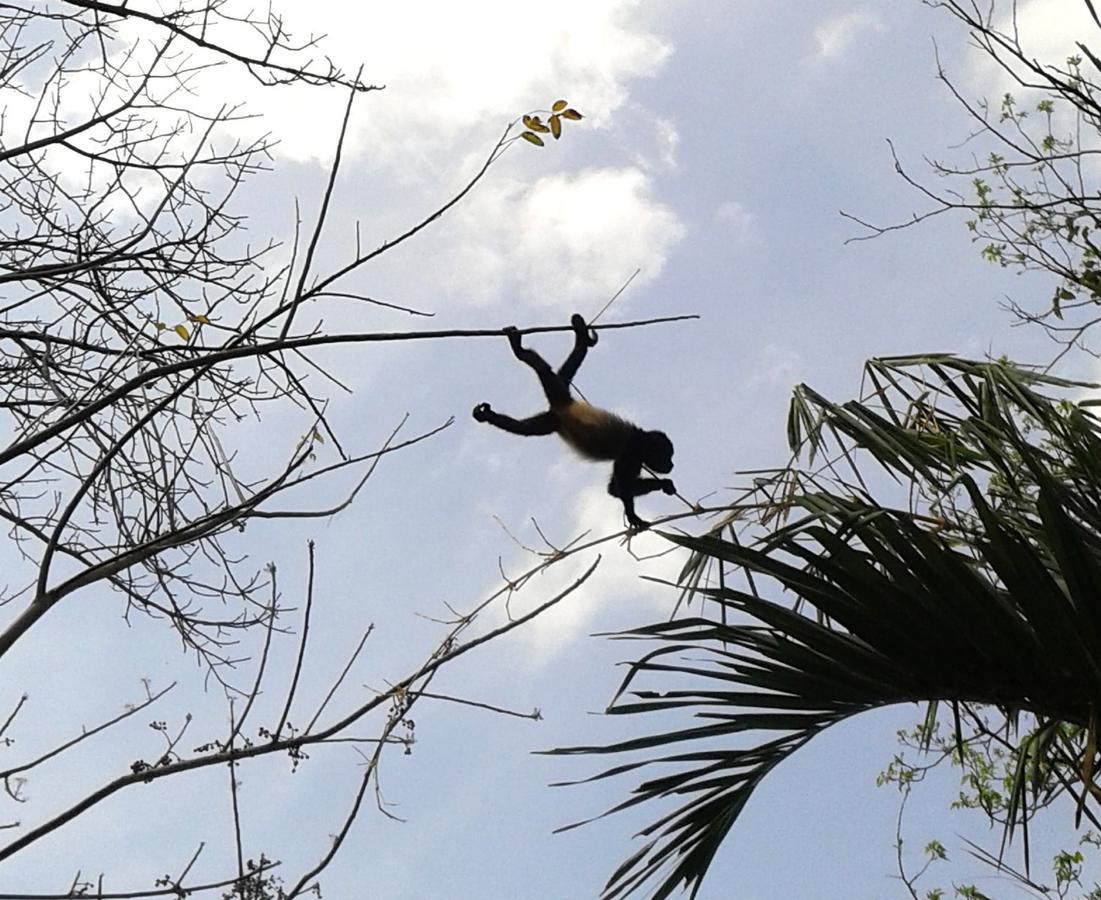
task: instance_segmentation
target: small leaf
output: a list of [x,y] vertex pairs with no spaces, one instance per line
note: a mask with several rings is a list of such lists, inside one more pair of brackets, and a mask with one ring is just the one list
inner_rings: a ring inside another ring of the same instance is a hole
[[522,121],[526,128],[534,128],[538,123],[536,119],[529,115],[522,115]]
[[1067,301],[1075,299],[1075,294],[1065,288],[1058,288],[1053,298],[1052,313],[1059,319],[1063,318],[1061,306],[1062,301]]
[[190,335],[189,331],[185,325],[181,323],[174,326],[173,329],[184,341],[188,340]]
[[557,100],[553,105],[551,110],[555,113],[559,113],[566,109],[568,105],[567,100]]
[[559,115],[552,115],[549,120],[550,130],[555,140],[559,139],[561,134],[561,121]]
[[563,118],[575,121],[579,121],[583,118],[582,114],[571,108],[564,110],[561,114]]
[[544,141],[537,135],[531,132],[522,132],[520,137],[537,146],[544,147]]
[[155,321],[154,325],[158,333],[164,330],[168,327],[165,323],[159,321]]
[[210,320],[204,315],[201,314],[197,315],[189,315],[189,320],[197,324],[210,324]]
[[550,129],[545,125],[542,122],[539,116],[535,116],[531,117],[525,117],[525,125],[533,131],[543,133],[549,133]]

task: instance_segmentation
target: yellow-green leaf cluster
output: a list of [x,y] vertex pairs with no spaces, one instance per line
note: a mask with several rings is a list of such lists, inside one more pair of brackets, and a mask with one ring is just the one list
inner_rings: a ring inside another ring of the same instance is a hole
[[550,133],[556,141],[562,136],[562,120],[578,121],[583,118],[582,114],[569,106],[567,101],[561,99],[554,102],[551,107],[550,114],[545,123],[540,115],[530,114],[522,116],[521,120],[526,129],[519,136],[528,142],[539,147],[545,146],[545,141],[538,135]]

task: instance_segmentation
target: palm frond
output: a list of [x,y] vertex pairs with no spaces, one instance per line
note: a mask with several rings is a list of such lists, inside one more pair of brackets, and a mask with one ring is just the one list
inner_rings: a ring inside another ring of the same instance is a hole
[[[817,468],[791,469],[774,483],[799,486],[781,497],[785,521],[766,509],[750,542],[726,535],[731,521],[707,535],[669,537],[692,552],[685,569],[691,596],[718,613],[637,627],[618,637],[659,644],[632,665],[608,711],[615,714],[692,713],[691,724],[611,744],[558,749],[559,754],[636,755],[593,779],[661,768],[609,813],[655,800],[674,806],[642,832],[645,845],[614,872],[605,889],[606,898],[623,897],[647,885],[661,898],[685,887],[694,896],[716,852],[757,787],[772,768],[830,725],[870,709],[916,700],[957,710],[960,703],[989,706],[1011,723],[1024,711],[1038,724],[1024,743],[1010,799],[1010,825],[1028,820],[1029,792],[1051,792],[1055,767],[1065,779],[1068,753],[1067,728],[1089,734],[1101,686],[1101,430],[1087,403],[1070,403],[1064,395],[1080,386],[1006,363],[975,362],[939,355],[872,360],[866,370],[873,391],[864,400],[835,404],[805,386],[797,389],[787,430],[797,453]],[[890,505],[871,496],[868,484],[892,486],[875,471],[889,473],[908,489],[906,505]],[[784,603],[732,586],[740,570],[788,597]]]

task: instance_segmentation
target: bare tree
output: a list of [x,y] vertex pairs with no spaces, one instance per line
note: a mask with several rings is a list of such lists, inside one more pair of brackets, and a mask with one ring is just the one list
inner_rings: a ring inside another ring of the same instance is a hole
[[930,185],[895,158],[896,171],[930,202],[923,210],[896,224],[880,225],[847,216],[868,230],[857,240],[912,226],[934,216],[963,212],[969,232],[986,260],[1003,267],[1052,273],[1058,279],[1049,301],[1011,302],[1012,311],[1023,321],[1039,323],[1062,347],[1056,361],[1074,346],[1096,355],[1097,349],[1088,337],[1101,320],[1101,248],[1096,239],[1099,216],[1096,158],[1101,149],[1101,59],[1097,50],[1101,20],[1094,0],[1080,0],[1094,29],[1077,37],[1075,53],[1056,63],[1038,59],[1028,50],[1028,35],[1021,32],[1014,0],[979,4],[969,0],[925,0],[928,5],[946,11],[968,30],[973,43],[1010,87],[1000,97],[975,99],[967,95],[942,67],[937,75],[970,118],[973,128],[952,158],[928,161],[938,180]]
[[[0,772],[7,807],[0,815],[0,867],[121,791],[214,766],[228,767],[236,866],[216,877],[198,876],[200,851],[165,860],[178,873],[139,888],[113,888],[100,876],[73,875],[65,896],[179,896],[221,891],[225,897],[293,897],[313,890],[362,806],[385,748],[409,749],[413,733],[408,713],[443,665],[537,615],[570,592],[572,587],[499,626],[464,637],[485,605],[509,596],[524,578],[443,624],[438,646],[419,664],[337,715],[329,709],[373,627],[364,621],[358,647],[320,701],[302,704],[296,697],[310,660],[306,651],[313,606],[314,550],[295,605],[283,603],[274,570],[239,558],[239,537],[250,521],[332,515],[349,506],[381,457],[432,436],[451,422],[406,438],[400,421],[379,447],[346,448],[327,420],[325,397],[308,387],[307,374],[329,375],[311,353],[323,345],[501,334],[483,330],[340,333],[324,332],[302,306],[324,296],[376,303],[343,280],[376,257],[418,233],[462,199],[518,135],[507,129],[466,186],[431,214],[374,250],[360,249],[326,272],[317,265],[353,100],[377,88],[316,55],[314,40],[295,41],[276,15],[241,18],[221,0],[199,0],[162,13],[96,0],[0,5],[0,407],[4,428],[0,462],[0,513],[11,539],[0,551],[0,662],[4,686],[34,682],[34,674],[6,665],[47,614],[62,615],[68,601],[94,587],[112,589],[131,612],[165,620],[229,701],[226,731],[193,748],[189,714],[175,724],[153,721],[164,742],[155,758],[118,758],[94,786],[41,809],[24,789],[38,767],[78,755],[91,739],[153,708],[173,686],[147,684],[142,699],[98,723],[34,710],[25,695],[0,714]],[[272,160],[268,138],[240,139],[241,106],[204,107],[202,86],[215,66],[240,67],[268,89],[292,83],[346,92],[348,101],[318,219],[308,228],[299,220],[289,246],[249,235],[235,197],[243,184]],[[274,857],[248,851],[239,819],[237,767],[273,752],[301,761],[309,747],[337,742],[360,745],[367,766],[340,819],[330,850],[303,872],[276,874]],[[266,471],[235,453],[241,421],[274,407],[300,409],[304,427],[288,439],[282,464]],[[298,626],[297,658],[263,705],[256,702],[272,676],[269,654],[274,634]],[[300,487],[339,473],[352,474],[342,501],[319,508]],[[50,732],[50,750],[20,758],[18,736],[27,726]],[[335,462],[317,462],[314,450],[321,440],[336,451]],[[350,734],[373,714],[370,737]],[[42,883],[42,896],[58,896],[58,885]],[[562,557],[553,551],[536,570]]]

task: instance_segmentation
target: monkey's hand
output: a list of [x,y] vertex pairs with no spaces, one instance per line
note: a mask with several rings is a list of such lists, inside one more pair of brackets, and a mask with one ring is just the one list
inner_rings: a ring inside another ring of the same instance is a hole
[[483,422],[488,420],[492,410],[489,404],[484,402],[475,406],[472,412],[472,416],[476,421]]
[[670,479],[661,479],[661,490],[667,495],[674,495],[676,492],[676,488],[673,481]]
[[577,334],[582,336],[587,346],[591,347],[596,345],[598,341],[598,333],[593,329],[589,329],[583,317],[579,314],[574,313],[571,317],[571,325]]

